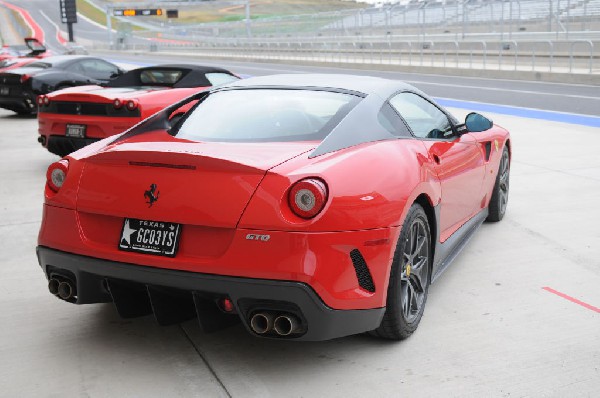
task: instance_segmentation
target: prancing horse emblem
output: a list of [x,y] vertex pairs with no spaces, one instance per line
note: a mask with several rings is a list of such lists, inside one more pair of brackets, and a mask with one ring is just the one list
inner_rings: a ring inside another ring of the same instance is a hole
[[157,185],[155,184],[151,184],[150,189],[144,192],[144,196],[147,200],[146,204],[149,204],[149,207],[153,207],[152,206],[159,198],[159,191],[157,191]]

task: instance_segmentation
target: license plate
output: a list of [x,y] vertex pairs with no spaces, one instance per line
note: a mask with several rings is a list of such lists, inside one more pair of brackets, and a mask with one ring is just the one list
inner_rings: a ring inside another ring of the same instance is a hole
[[155,221],[142,220],[127,218],[124,221],[119,244],[119,250],[172,257],[175,257],[178,247],[179,237],[181,229],[181,225],[176,223]]
[[0,95],[9,95],[10,91],[10,88],[5,86],[0,86]]
[[66,136],[70,137],[85,138],[86,130],[86,125],[72,124],[67,124],[66,127]]

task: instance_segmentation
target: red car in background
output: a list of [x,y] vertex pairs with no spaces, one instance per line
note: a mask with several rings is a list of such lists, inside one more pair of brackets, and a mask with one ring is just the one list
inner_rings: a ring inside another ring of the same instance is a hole
[[[245,79],[196,94],[166,108],[121,135],[97,142],[49,165],[37,255],[52,295],[77,305],[113,301],[119,314],[125,318],[153,314],[160,325],[174,324],[197,316],[205,332],[240,321],[252,335],[279,339],[324,340],[368,331],[384,339],[405,339],[416,330],[426,305],[429,286],[442,274],[484,220],[499,221],[504,217],[508,200],[511,145],[509,133],[478,113],[470,113],[462,123],[416,88],[401,82],[362,76],[294,74]],[[182,118],[173,117],[188,104],[195,104]]]
[[13,58],[7,59],[0,61],[0,72],[2,72],[18,68],[23,67],[37,60],[36,58],[25,58],[19,57],[17,58]]
[[34,38],[26,38],[25,41],[26,45],[4,46],[0,49],[0,72],[18,68],[33,62],[38,59],[46,57],[52,54],[36,39]]
[[25,38],[25,45],[6,45],[0,48],[0,61],[3,61],[15,58],[21,58],[25,57],[34,58],[41,58],[52,55],[51,54],[44,45],[35,38]]
[[179,64],[168,64],[141,68],[130,71],[112,80],[104,86],[82,86],[64,89],[38,97],[39,142],[51,152],[62,157],[93,142],[122,132],[160,110],[207,87],[223,84],[239,79],[236,75],[225,69],[195,65]]

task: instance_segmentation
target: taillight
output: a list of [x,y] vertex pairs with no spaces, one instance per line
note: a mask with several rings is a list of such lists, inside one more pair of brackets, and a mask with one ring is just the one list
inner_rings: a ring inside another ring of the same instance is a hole
[[120,109],[123,105],[123,101],[122,101],[118,98],[113,101],[113,107],[116,109]]
[[31,76],[27,74],[22,74],[20,78],[20,82],[23,83],[29,79],[30,79]]
[[47,183],[49,187],[52,191],[57,192],[62,186],[66,177],[68,170],[68,166],[69,164],[67,160],[63,159],[50,165],[47,171]]
[[132,111],[136,109],[138,105],[136,101],[132,100],[128,100],[126,104],[126,108],[130,111]]
[[50,104],[50,100],[48,96],[44,95],[41,95],[37,97],[37,102],[40,107],[46,105],[44,106],[48,106]]
[[307,178],[299,181],[293,185],[290,191],[288,200],[291,208],[294,213],[300,217],[307,219],[313,218],[322,210],[326,203],[328,194],[326,185],[323,181],[313,178]]

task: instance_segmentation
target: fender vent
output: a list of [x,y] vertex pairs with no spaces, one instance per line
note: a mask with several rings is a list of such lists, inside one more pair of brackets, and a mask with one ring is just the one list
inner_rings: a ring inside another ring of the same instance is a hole
[[491,147],[492,143],[488,141],[489,142],[485,142],[484,146],[485,152],[485,156],[486,162],[489,161],[491,153]]
[[360,287],[367,291],[371,292],[375,292],[375,288],[373,280],[366,262],[364,258],[358,249],[354,249],[349,254],[355,269],[356,274],[358,281]]

